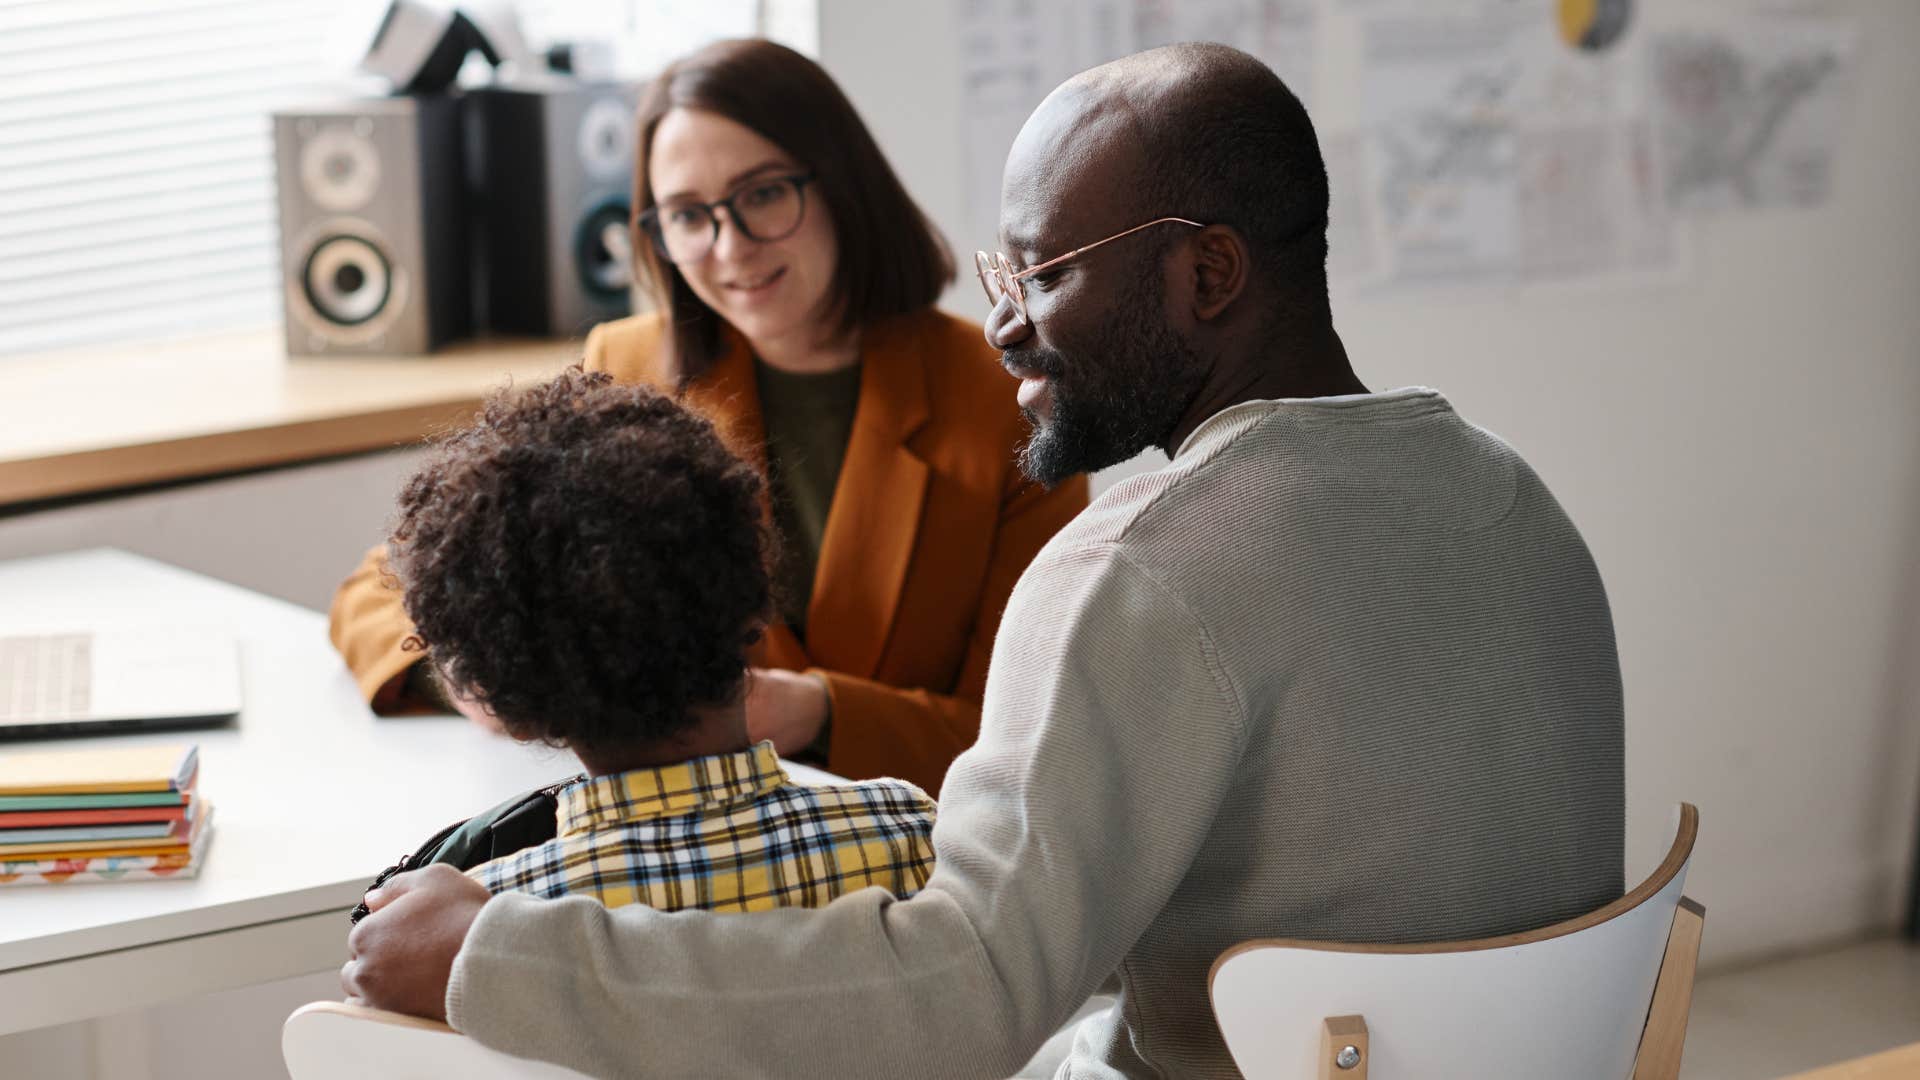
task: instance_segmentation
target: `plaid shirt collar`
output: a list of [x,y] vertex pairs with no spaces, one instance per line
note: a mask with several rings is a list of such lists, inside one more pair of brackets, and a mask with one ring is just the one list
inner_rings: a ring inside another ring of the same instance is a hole
[[696,758],[669,766],[639,769],[584,780],[558,792],[558,835],[564,837],[645,819],[710,811],[754,799],[789,782],[771,741],[763,741],[743,751]]

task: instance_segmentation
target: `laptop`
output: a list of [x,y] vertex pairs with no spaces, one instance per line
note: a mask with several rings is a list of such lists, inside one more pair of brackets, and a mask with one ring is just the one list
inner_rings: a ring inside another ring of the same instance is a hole
[[104,631],[0,636],[0,739],[78,736],[99,733],[221,724],[237,718],[241,704],[237,645],[233,639],[211,634],[169,631]]

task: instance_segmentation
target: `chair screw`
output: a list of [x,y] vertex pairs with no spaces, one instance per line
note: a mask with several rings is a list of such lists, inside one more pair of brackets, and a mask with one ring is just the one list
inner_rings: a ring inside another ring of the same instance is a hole
[[1354,1068],[1361,1062],[1361,1054],[1357,1047],[1350,1045],[1346,1045],[1338,1052],[1335,1058],[1335,1063],[1338,1068],[1345,1070]]

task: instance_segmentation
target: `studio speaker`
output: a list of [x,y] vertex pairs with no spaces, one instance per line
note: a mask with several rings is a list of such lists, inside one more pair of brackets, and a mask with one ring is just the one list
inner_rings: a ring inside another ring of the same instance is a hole
[[459,100],[444,96],[405,96],[362,100],[274,114],[286,339],[289,355],[425,353],[468,332],[473,316],[462,150],[463,126]]
[[585,82],[556,78],[535,85],[487,87],[470,92],[468,100],[477,175],[473,186],[484,202],[479,215],[486,276],[483,292],[488,324],[494,331],[560,337],[580,336],[597,323],[630,314],[633,259],[628,234],[634,161],[635,87],[630,84]]

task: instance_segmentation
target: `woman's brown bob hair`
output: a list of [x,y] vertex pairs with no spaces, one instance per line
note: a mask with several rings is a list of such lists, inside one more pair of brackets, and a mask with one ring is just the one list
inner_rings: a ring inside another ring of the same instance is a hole
[[652,138],[664,115],[677,108],[705,110],[738,122],[781,147],[816,177],[807,193],[825,201],[839,246],[832,291],[842,332],[931,306],[954,277],[953,255],[934,227],[906,192],[848,99],[822,67],[791,49],[763,39],[718,41],[671,64],[647,88],[638,107],[633,213],[630,229],[639,269],[657,308],[665,314],[669,369],[682,385],[701,374],[719,357],[722,341],[722,319],[693,293],[678,270],[659,256],[639,222],[639,215],[656,205],[649,177]]

